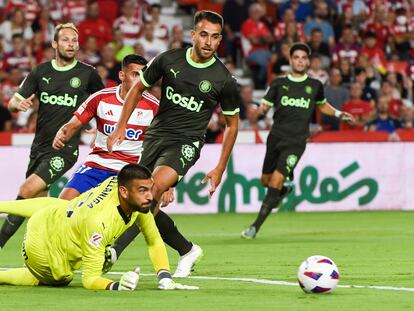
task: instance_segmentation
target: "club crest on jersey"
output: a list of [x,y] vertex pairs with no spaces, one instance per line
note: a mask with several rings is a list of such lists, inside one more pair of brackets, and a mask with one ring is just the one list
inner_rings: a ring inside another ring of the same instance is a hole
[[76,88],[80,87],[81,83],[81,81],[78,77],[74,77],[70,79],[70,84],[72,88]]
[[96,232],[95,231],[88,241],[89,243],[90,244],[96,247],[99,247],[101,243],[103,240],[103,236],[100,234]]
[[311,93],[312,95],[312,87],[310,86],[306,86],[305,88],[305,92],[310,95]]
[[292,154],[287,157],[286,163],[288,166],[288,167],[292,168],[296,165],[298,158],[296,155]]
[[52,157],[50,161],[50,165],[54,171],[59,172],[64,168],[64,159],[62,157],[56,156],[54,157]]
[[202,80],[199,84],[199,90],[203,93],[208,93],[212,88],[212,84],[208,81],[206,80]]
[[190,145],[183,145],[181,151],[184,158],[188,161],[192,161],[194,159],[195,151],[195,147]]

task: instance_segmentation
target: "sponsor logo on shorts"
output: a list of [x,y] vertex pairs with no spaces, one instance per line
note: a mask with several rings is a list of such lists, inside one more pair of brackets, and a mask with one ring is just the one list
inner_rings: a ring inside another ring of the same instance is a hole
[[288,167],[293,168],[296,164],[298,160],[298,157],[296,155],[292,154],[287,157],[286,163]]
[[212,88],[212,84],[208,81],[206,80],[202,80],[199,84],[199,89],[202,93],[206,93],[210,92]]
[[103,239],[103,236],[100,234],[96,232],[95,231],[88,241],[89,243],[90,244],[96,247],[99,247]]
[[310,104],[310,99],[306,99],[302,97],[300,98],[292,98],[288,96],[283,96],[281,99],[281,104],[284,106],[290,106],[295,107],[304,108],[308,109]]
[[175,92],[174,88],[170,86],[166,86],[166,98],[176,104],[191,111],[201,112],[200,111],[204,102],[202,99],[199,103],[196,101],[194,96],[188,97],[187,97]]
[[70,86],[73,88],[79,88],[81,84],[81,80],[77,77],[74,77],[70,79]]
[[63,158],[59,156],[55,156],[50,159],[50,165],[53,170],[57,172],[58,172],[62,171],[64,167],[64,163],[65,163]]

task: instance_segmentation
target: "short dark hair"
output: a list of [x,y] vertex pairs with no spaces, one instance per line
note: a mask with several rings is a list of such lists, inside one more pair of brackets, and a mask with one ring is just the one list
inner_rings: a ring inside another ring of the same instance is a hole
[[194,28],[196,28],[196,27],[200,21],[204,20],[204,19],[212,23],[216,24],[220,24],[220,25],[223,30],[224,24],[223,17],[219,14],[215,12],[207,10],[200,10],[202,11],[197,11],[194,16]]
[[118,174],[118,186],[125,186],[131,181],[135,179],[143,180],[152,178],[152,174],[150,170],[144,166],[139,164],[128,164],[122,168]]
[[143,56],[136,54],[130,54],[126,56],[125,56],[122,61],[122,68],[124,68],[128,66],[128,65],[132,63],[145,66],[148,62]]
[[304,51],[307,55],[309,58],[311,54],[311,50],[309,46],[305,43],[299,42],[297,42],[293,44],[290,49],[289,55],[292,56],[295,51],[298,50]]

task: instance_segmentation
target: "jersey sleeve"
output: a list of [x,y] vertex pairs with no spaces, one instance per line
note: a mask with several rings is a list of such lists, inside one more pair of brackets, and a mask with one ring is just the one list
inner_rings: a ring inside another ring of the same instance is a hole
[[160,235],[153,216],[151,212],[144,214],[140,212],[137,218],[136,222],[138,226],[143,234],[148,248],[149,256],[153,265],[155,272],[162,270],[166,270],[170,271],[169,262],[165,245]]
[[315,99],[316,104],[324,104],[328,101],[327,100],[324,94],[324,88],[321,82],[319,81],[317,81],[318,85],[317,83],[318,86]]
[[157,113],[159,108],[159,100],[154,96],[153,95],[146,91],[144,91],[142,95],[141,101],[145,101],[145,102],[151,109],[153,112],[154,117]]
[[101,78],[95,68],[91,72],[90,78],[89,78],[87,90],[88,90],[89,94],[92,94],[104,88],[104,85],[101,79]]
[[229,75],[229,77],[226,81],[224,86],[220,94],[219,101],[224,115],[234,115],[240,111],[240,105],[241,101],[240,94],[237,84],[236,79]]
[[162,65],[163,61],[163,57],[165,53],[161,53],[161,54],[151,60],[143,70],[140,75],[142,83],[147,87],[149,87],[155,83],[162,77],[163,73]]
[[266,91],[264,96],[262,99],[261,103],[272,107],[275,106],[275,100],[277,97],[277,88],[276,84],[273,83]]
[[21,100],[23,100],[31,96],[32,94],[37,92],[38,86],[38,81],[40,80],[38,76],[38,71],[37,66],[35,69],[30,72],[20,85],[19,88],[15,94],[15,96]]
[[85,288],[90,289],[106,289],[109,284],[113,282],[112,280],[102,277],[102,270],[104,259],[105,247],[109,244],[110,240],[108,240],[109,234],[106,232],[101,223],[99,223],[99,219],[89,219],[85,224],[86,227],[83,234],[81,243],[82,255],[82,283]]
[[84,125],[88,123],[91,119],[95,117],[97,113],[97,109],[100,101],[100,94],[94,94],[90,95],[83,103],[74,113],[74,114]]

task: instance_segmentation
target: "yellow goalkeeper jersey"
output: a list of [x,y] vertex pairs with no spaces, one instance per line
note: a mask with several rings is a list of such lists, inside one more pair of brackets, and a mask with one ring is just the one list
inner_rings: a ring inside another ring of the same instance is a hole
[[[128,219],[119,206],[117,177],[110,177],[97,187],[90,190],[70,201],[48,198],[42,198],[16,201],[14,207],[9,205],[5,208],[0,208],[0,211],[12,213],[27,206],[28,210],[36,210],[36,206],[42,208],[34,212],[28,223],[27,235],[30,235],[31,228],[37,231],[37,236],[44,239],[48,256],[48,260],[52,274],[57,279],[62,276],[70,274],[75,270],[82,268],[82,282],[84,287],[94,289],[104,289],[113,281],[102,277],[105,247],[112,244],[129,227],[136,222],[144,236],[155,272],[162,270],[170,270],[166,249],[155,223],[154,218],[151,212],[146,213],[134,212]],[[24,216],[29,216],[30,212]]]

